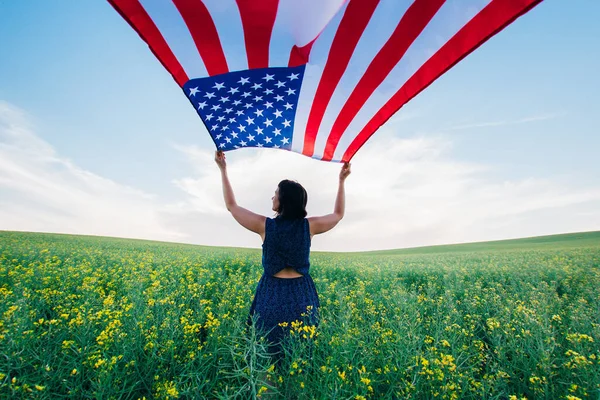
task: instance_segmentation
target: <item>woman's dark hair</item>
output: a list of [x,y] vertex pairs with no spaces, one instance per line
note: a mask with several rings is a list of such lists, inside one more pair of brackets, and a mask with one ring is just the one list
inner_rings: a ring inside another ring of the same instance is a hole
[[283,180],[278,185],[279,192],[278,190],[279,207],[277,211],[277,215],[285,219],[300,219],[306,217],[307,192],[298,182],[289,180]]

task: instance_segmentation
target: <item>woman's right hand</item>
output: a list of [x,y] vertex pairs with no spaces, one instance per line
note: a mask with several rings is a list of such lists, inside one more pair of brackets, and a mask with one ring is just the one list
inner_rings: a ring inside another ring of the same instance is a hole
[[340,181],[344,181],[348,176],[351,172],[351,165],[349,162],[345,162],[340,172],[339,177]]
[[226,161],[224,152],[220,150],[217,150],[215,153],[215,161],[221,170],[225,169],[226,167]]

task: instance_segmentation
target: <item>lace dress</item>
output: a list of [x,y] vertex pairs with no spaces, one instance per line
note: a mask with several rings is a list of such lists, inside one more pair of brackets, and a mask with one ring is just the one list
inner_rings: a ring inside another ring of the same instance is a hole
[[[272,342],[271,351],[280,353],[281,347],[280,341],[289,332],[292,321],[298,320],[311,325],[318,326],[319,318],[318,310],[320,303],[314,282],[309,273],[310,264],[309,259],[311,240],[308,219],[284,219],[279,216],[275,218],[266,218],[265,237],[263,244],[262,262],[264,271],[258,284],[250,309],[247,323],[251,325],[251,317],[257,313],[257,328],[262,329],[267,338]],[[304,276],[293,278],[280,278],[272,276],[286,267],[291,267]],[[278,325],[283,322],[288,322],[287,328]],[[303,312],[308,315],[302,317]]]

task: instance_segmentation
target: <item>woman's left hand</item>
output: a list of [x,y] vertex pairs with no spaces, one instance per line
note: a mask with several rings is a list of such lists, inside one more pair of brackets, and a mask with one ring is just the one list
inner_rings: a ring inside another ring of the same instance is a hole
[[221,170],[227,169],[226,168],[226,160],[224,152],[220,150],[219,150],[215,152],[215,161]]

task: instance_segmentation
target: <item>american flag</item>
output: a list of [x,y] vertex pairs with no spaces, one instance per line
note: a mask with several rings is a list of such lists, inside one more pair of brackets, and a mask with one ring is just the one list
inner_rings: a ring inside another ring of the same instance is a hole
[[108,0],[121,15],[134,28],[182,89],[202,119],[217,148],[225,151],[246,147],[269,147],[289,150],[324,161],[349,161],[380,126],[405,104],[472,51],[542,0],[180,0]]
[[193,79],[184,84],[184,89],[190,100],[196,107],[218,149],[225,151],[245,147],[266,147],[290,149],[292,142],[293,127],[302,79],[304,71],[304,66],[289,68],[267,68],[233,72],[212,77]]

